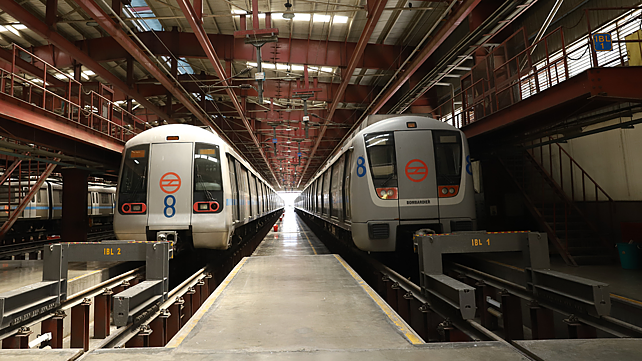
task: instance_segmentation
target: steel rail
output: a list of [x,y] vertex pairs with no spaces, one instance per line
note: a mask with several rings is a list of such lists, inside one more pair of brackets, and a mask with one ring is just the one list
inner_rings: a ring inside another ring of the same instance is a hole
[[[610,316],[602,316],[598,318],[588,315],[584,315],[572,314],[548,302],[537,300],[538,304],[543,307],[567,317],[574,315],[580,322],[617,337],[623,338],[627,338],[635,336],[639,337],[642,332],[642,328],[616,319]],[[506,290],[510,293],[526,301],[536,301],[526,291],[526,287],[514,283],[464,265],[453,263],[453,270],[473,279],[484,282],[492,287]],[[634,334],[627,333],[628,330],[636,333]]]
[[66,310],[83,302],[85,298],[90,298],[100,294],[104,291],[105,288],[114,288],[126,281],[133,279],[142,274],[145,266],[142,266],[126,272],[76,293],[67,298],[60,306],[38,317],[30,319],[22,323],[8,327],[4,329],[0,330],[0,341],[17,333],[21,327],[30,327],[55,316],[55,312],[59,310]]

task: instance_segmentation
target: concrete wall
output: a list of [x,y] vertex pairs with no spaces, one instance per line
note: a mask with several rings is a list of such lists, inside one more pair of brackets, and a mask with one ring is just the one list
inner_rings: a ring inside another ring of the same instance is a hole
[[[632,129],[617,129],[569,140],[568,142],[560,144],[595,181],[616,201],[642,201],[642,124]],[[568,157],[562,154],[562,178],[560,182],[560,162],[558,146],[554,144],[550,148],[553,153],[549,155],[549,146],[544,146],[540,156],[540,149],[536,147],[533,151],[537,159],[543,157],[543,164],[546,169],[550,169],[552,155],[552,167],[553,175],[558,183],[563,183],[565,191],[570,195],[571,183],[570,165]],[[575,200],[583,201],[581,170],[577,167],[573,168],[573,183],[575,191]],[[595,201],[595,189],[588,179],[585,179],[587,200]],[[610,121],[593,125],[585,128],[584,132],[621,122],[619,118]],[[642,113],[634,114],[634,119],[642,118]],[[600,195],[599,200],[604,201],[604,197]]]

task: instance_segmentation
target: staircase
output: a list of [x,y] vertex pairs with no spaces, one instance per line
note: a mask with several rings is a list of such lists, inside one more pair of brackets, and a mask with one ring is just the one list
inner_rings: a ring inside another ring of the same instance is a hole
[[[596,220],[589,220],[577,204],[577,196],[582,195],[586,204],[586,183],[591,184],[595,187],[595,198],[591,200],[598,206],[600,201],[598,190],[605,195],[606,201],[613,205],[613,200],[582,170],[581,176],[582,192],[577,194],[573,185],[573,168],[580,166],[565,152],[570,165],[570,180],[572,191],[568,195],[564,189],[564,174],[565,170],[561,165],[556,181],[552,166],[553,162],[551,157],[548,169],[543,166],[543,157],[537,158],[537,152],[532,150],[508,154],[504,154],[498,158],[522,194],[526,204],[532,214],[539,223],[540,227],[545,230],[551,243],[567,264],[572,265],[603,264],[613,263],[617,254],[613,244],[596,228]],[[560,146],[560,164],[564,159]],[[585,177],[591,181],[586,182]]]

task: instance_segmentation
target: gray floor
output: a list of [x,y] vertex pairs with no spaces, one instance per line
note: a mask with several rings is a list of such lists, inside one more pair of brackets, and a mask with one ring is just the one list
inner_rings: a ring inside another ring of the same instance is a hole
[[637,361],[642,360],[642,339],[581,339],[579,340],[556,340],[534,341],[515,341],[522,347],[544,360],[549,361],[581,361],[596,360],[619,361]]
[[278,231],[271,230],[254,252],[252,256],[269,256],[273,255],[288,256],[327,254],[330,252],[309,228],[294,212],[286,212],[283,217],[282,221],[277,222],[278,227]]
[[54,361],[70,361],[75,359],[82,355],[83,351],[82,349],[26,349],[22,350],[0,349],[0,360],[23,361],[41,360]]
[[327,250],[302,222],[292,212],[285,215],[277,232],[271,231],[252,256],[245,259],[212,295],[166,348],[148,349],[103,350],[90,353],[83,358],[88,361],[153,359],[157,361],[181,359],[198,360],[214,359],[227,360],[436,360],[493,360],[502,361],[525,360],[522,356],[502,344],[494,342],[426,345],[339,257],[329,254]]

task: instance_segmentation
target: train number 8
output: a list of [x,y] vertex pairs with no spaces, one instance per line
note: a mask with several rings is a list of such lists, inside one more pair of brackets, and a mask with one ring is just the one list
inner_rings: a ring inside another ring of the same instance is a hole
[[[164,200],[164,206],[165,204],[164,213],[165,217],[170,218],[174,216],[176,212],[175,207],[176,201],[175,197],[171,195],[167,195]],[[168,214],[168,210],[171,210],[171,214]],[[168,201],[171,199],[171,203],[170,205]]]
[[363,177],[366,174],[365,159],[361,156],[357,158],[357,169],[356,169],[358,178],[359,177]]

